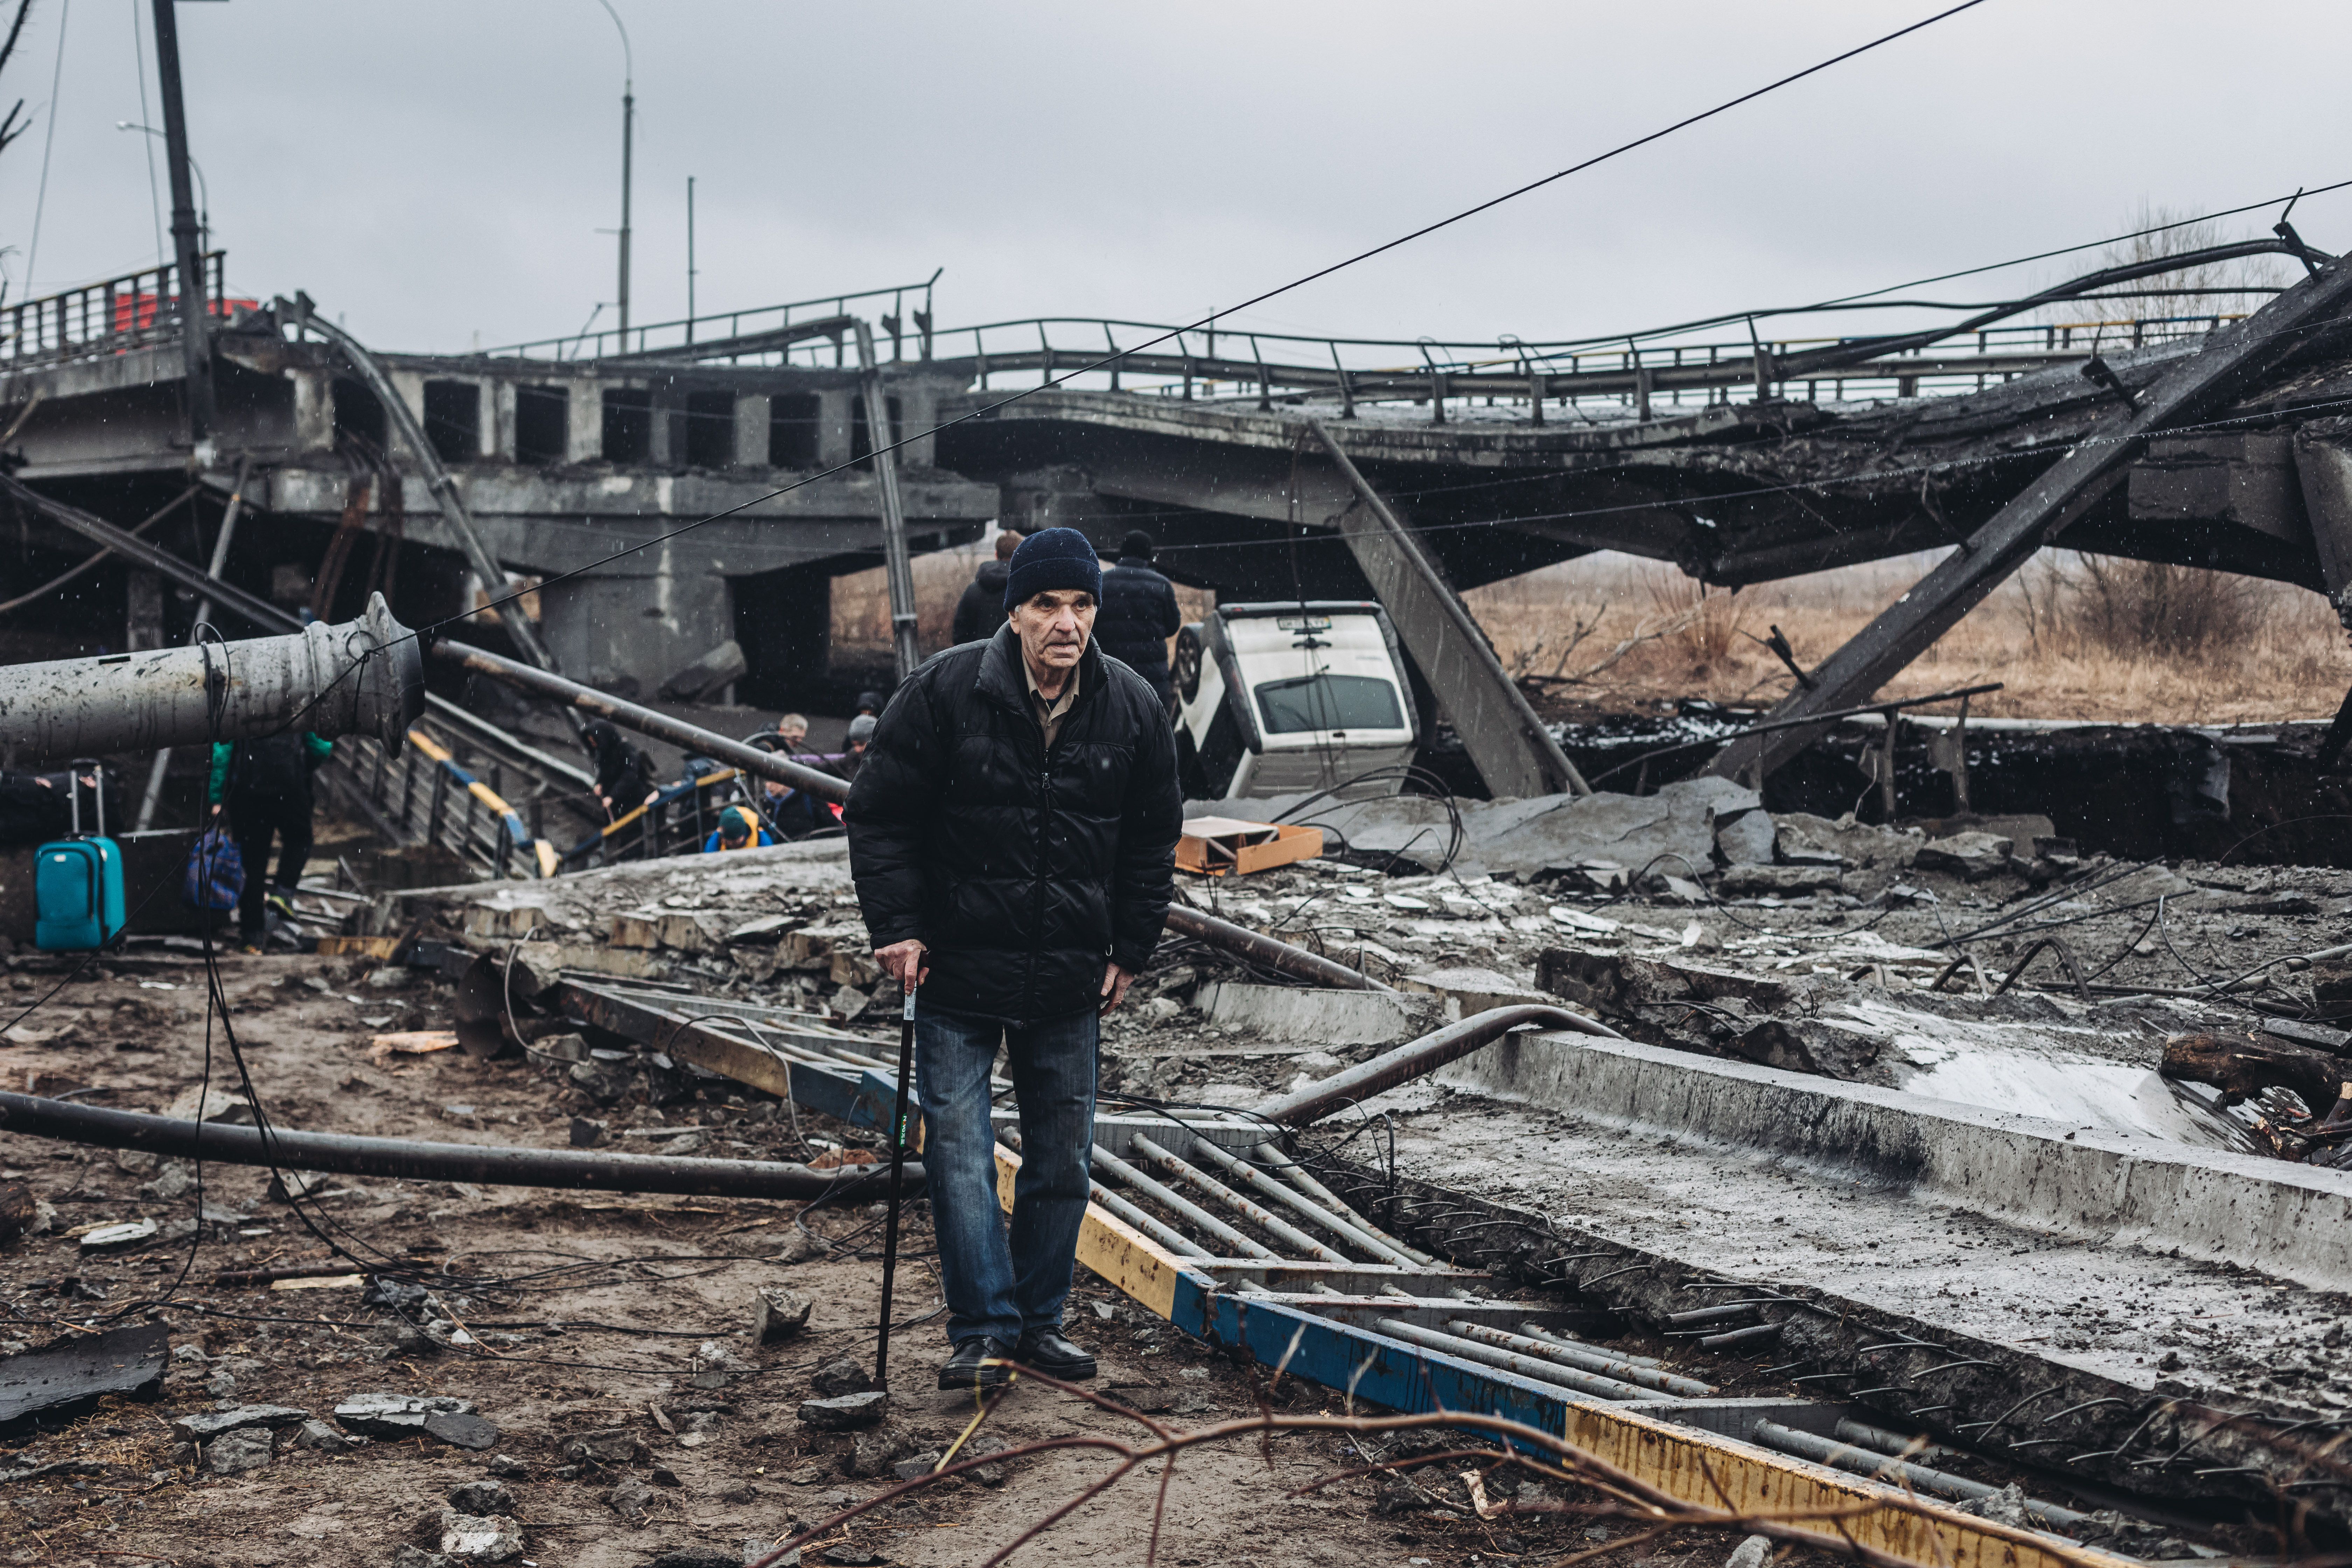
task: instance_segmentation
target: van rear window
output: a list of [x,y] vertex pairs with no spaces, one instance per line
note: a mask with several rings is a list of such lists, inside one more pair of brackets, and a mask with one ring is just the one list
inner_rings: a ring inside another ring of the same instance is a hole
[[1255,689],[1265,732],[1272,734],[1319,731],[1397,730],[1405,725],[1393,683],[1375,677],[1326,674],[1263,683]]

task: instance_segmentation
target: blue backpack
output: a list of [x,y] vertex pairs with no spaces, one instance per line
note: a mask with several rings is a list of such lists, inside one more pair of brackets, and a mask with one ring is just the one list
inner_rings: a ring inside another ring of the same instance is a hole
[[37,909],[36,947],[44,952],[89,951],[104,946],[121,932],[125,921],[122,853],[118,844],[104,836],[102,772],[90,763],[96,791],[96,836],[83,836],[79,824],[79,778],[83,763],[78,762],[68,774],[68,791],[71,804],[71,837],[44,844],[37,848],[35,884]]

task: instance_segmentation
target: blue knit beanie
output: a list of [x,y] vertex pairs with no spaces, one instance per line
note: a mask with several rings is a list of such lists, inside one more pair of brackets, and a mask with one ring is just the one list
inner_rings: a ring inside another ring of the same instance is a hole
[[1026,536],[1011,558],[1003,606],[1007,614],[1036,594],[1055,590],[1081,590],[1101,600],[1101,564],[1091,543],[1081,531],[1068,527],[1050,527]]

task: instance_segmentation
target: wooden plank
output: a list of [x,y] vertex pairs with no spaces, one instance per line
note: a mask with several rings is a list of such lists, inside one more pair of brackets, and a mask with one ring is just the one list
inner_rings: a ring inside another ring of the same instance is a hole
[[[1090,1202],[1082,1223],[1076,1260],[1162,1319],[1171,1318],[1179,1285],[1186,1273],[1176,1259],[1139,1232]],[[1000,1143],[995,1152],[999,1202],[1009,1215],[1012,1209],[1021,1156]]]

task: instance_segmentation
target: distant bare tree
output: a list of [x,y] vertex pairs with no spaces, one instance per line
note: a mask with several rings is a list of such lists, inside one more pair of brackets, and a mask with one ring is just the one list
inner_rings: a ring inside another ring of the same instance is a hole
[[[2022,584],[2030,635],[2038,642],[2043,627],[2063,614],[2074,632],[2094,646],[2123,655],[2191,656],[2255,637],[2278,600],[2269,585],[2231,574],[2166,563],[2084,554],[2063,564],[2053,560],[2036,584]],[[2252,311],[2301,273],[2298,264],[2279,256],[2257,256],[2190,266],[2127,286],[2159,292],[2127,300],[2067,302],[2049,308],[2048,320],[2084,325],[2103,321],[2241,315]],[[2217,220],[2200,219],[2144,201],[2123,226],[2140,232],[2103,250],[2098,267],[2138,264],[2226,245],[2241,237]]]
[[[33,9],[35,0],[19,0],[4,43],[0,43],[0,72],[5,72],[14,55]],[[0,151],[4,151],[29,128],[29,120],[24,117],[25,100],[20,97],[0,119]]]

